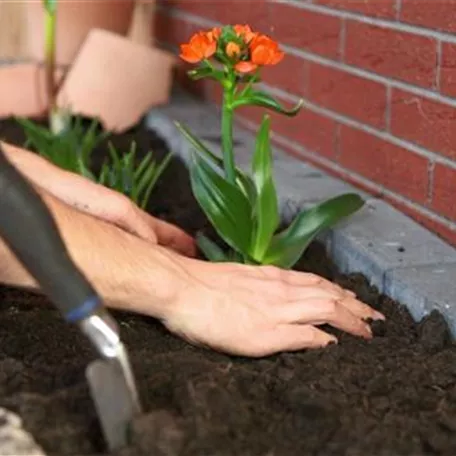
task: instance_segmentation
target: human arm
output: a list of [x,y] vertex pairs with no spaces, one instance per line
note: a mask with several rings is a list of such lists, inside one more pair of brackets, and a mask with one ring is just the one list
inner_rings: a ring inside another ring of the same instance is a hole
[[196,248],[194,239],[178,227],[154,217],[142,210],[127,197],[102,185],[95,183],[84,177],[59,168],[44,158],[34,153],[2,142],[2,144],[6,157],[27,179],[61,201],[81,211],[117,226],[147,241],[171,248],[185,255],[194,256],[196,252]]
[[[214,264],[179,255],[160,246],[151,244],[113,225],[76,210],[36,186],[43,200],[52,213],[69,252],[78,267],[82,270],[109,307],[148,315],[160,319],[168,329],[193,343],[230,353],[255,357],[283,351],[323,346],[336,339],[317,327],[326,323],[352,334],[367,338],[371,337],[365,318],[382,318],[374,310],[359,301],[349,292],[315,275],[281,270],[271,267],[262,267],[233,264]],[[37,285],[4,244],[0,241],[0,283],[37,290]]]

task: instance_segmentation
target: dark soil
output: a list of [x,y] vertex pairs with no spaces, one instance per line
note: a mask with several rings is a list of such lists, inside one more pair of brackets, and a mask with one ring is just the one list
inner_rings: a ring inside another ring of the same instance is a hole
[[[340,333],[340,344],[324,349],[282,354],[258,360],[227,356],[191,346],[170,334],[154,319],[115,313],[121,325],[122,335],[130,351],[146,413],[133,424],[132,445],[118,456],[172,455],[201,456],[386,455],[456,455],[456,350],[442,316],[436,311],[419,323],[415,323],[405,307],[381,295],[359,274],[344,276],[339,274],[319,244],[313,244],[295,269],[316,272],[356,291],[362,300],[385,313],[388,322],[374,325],[376,337],[369,342]],[[106,454],[83,372],[92,355],[86,340],[73,328],[68,328],[45,298],[3,286],[0,290],[0,405],[19,413],[30,431],[49,454],[60,455]],[[165,174],[152,200],[148,210],[193,232],[207,224],[192,196],[185,167],[176,159]],[[118,147],[126,146],[133,137],[144,152],[153,147],[159,157],[165,153],[166,145],[151,132],[138,128],[113,139]],[[23,139],[11,122],[4,122],[0,127],[0,137],[20,145]]]

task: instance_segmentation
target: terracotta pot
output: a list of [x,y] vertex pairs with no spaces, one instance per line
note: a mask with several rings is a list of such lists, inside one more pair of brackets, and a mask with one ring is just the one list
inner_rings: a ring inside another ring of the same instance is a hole
[[[0,118],[4,118],[12,116],[39,118],[46,115],[48,107],[48,102],[45,89],[45,76],[44,69],[37,64],[27,63],[19,63],[0,66]],[[60,84],[64,71],[60,69],[56,73],[56,81]]]
[[172,84],[172,71],[177,59],[174,55],[160,49],[137,43],[127,38],[103,30],[95,29],[90,32],[67,75],[58,94],[57,102],[59,106],[69,108],[73,114],[79,114],[100,119],[105,129],[120,132],[135,125],[152,106],[168,103]]
[[[129,32],[136,0],[58,0],[56,34],[56,60],[59,65],[68,65],[72,63],[79,49],[90,30],[94,28],[102,29],[124,36]],[[41,0],[32,0],[27,3],[25,9],[25,20],[28,33],[26,39],[27,54],[35,60],[44,61],[44,14]]]

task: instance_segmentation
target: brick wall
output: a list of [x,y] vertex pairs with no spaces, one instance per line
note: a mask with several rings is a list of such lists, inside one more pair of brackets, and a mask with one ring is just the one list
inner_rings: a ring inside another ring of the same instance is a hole
[[[446,239],[456,246],[456,0],[162,0],[159,4],[155,30],[159,42],[169,48],[175,48],[197,30],[222,23],[248,23],[279,41],[287,55],[280,65],[263,72],[265,87],[285,102],[293,103],[301,96],[306,100],[306,107],[295,119],[273,116],[274,141],[289,152],[341,177],[378,197],[382,197]],[[258,109],[246,109],[241,114],[246,126],[255,128],[261,115]],[[196,86],[205,96],[219,102],[219,91],[208,84]]]

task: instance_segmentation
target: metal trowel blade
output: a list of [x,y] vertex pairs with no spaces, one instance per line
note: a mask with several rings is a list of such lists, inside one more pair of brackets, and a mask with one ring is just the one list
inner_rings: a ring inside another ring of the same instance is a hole
[[94,402],[105,439],[110,451],[114,451],[128,445],[130,424],[132,420],[141,410],[136,389],[129,365],[126,365],[117,359],[99,359],[90,363],[86,369],[86,376],[89,386],[92,398]]

